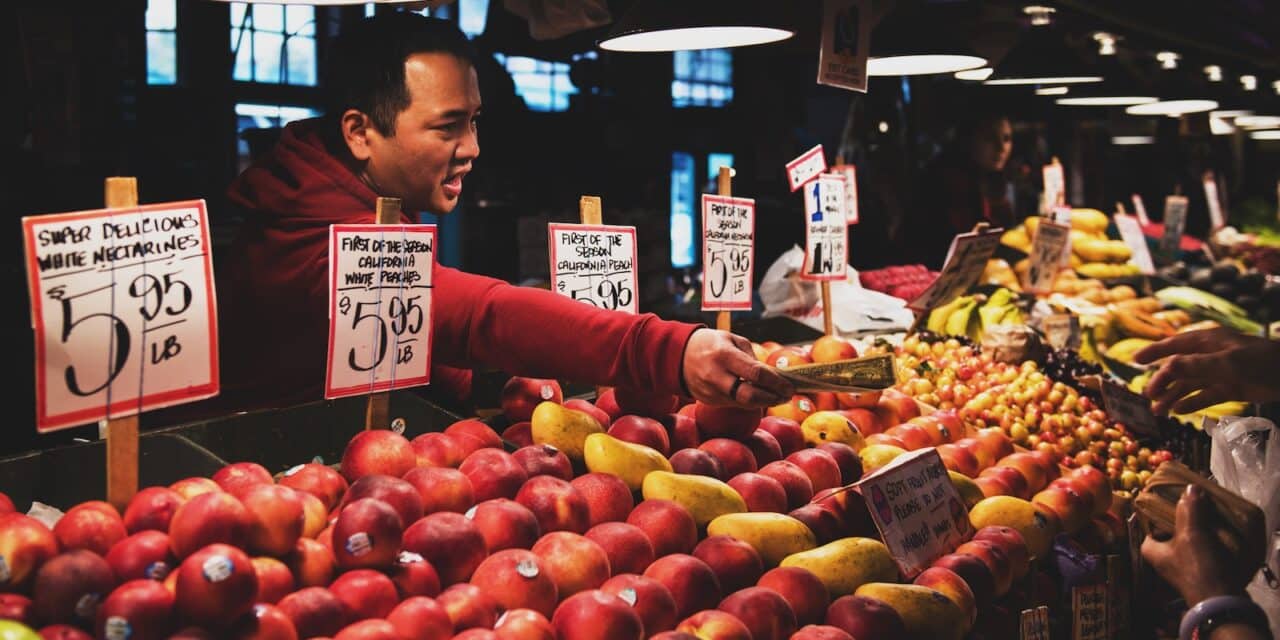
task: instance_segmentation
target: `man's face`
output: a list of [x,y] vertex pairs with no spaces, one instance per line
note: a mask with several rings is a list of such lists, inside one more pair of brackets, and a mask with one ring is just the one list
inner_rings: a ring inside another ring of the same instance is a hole
[[410,105],[396,116],[394,132],[380,132],[372,128],[368,132],[369,158],[365,168],[366,173],[381,195],[402,198],[404,210],[411,212],[424,211],[436,214],[448,213],[455,207],[461,194],[463,177],[471,170],[471,163],[479,154],[477,123],[481,101],[476,73],[469,63],[448,53],[417,53],[407,58],[405,64],[405,82],[410,98]]
[[1001,118],[985,124],[975,135],[973,143],[973,155],[975,163],[983,170],[991,172],[1002,171],[1010,157],[1012,146],[1012,130],[1010,122],[1006,119]]

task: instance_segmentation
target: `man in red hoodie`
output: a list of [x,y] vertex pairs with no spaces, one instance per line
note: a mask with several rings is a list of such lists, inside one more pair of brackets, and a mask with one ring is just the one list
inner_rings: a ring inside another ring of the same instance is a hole
[[[476,127],[481,105],[470,42],[449,22],[406,14],[391,14],[368,19],[348,30],[332,53],[327,85],[337,96],[327,117],[289,124],[276,147],[230,185],[229,196],[246,214],[241,232],[224,263],[220,283],[224,405],[242,409],[298,403],[322,398],[327,339],[328,232],[331,224],[372,223],[377,196],[401,198],[404,211],[444,214],[456,207],[465,177],[479,152]],[[517,375],[554,378],[682,395],[717,404],[771,405],[791,397],[790,384],[755,360],[749,342],[732,334],[659,319],[651,314],[633,315],[597,309],[544,290],[515,287],[505,282],[438,266],[433,291],[433,385],[463,399],[469,392],[471,366],[486,365]]]

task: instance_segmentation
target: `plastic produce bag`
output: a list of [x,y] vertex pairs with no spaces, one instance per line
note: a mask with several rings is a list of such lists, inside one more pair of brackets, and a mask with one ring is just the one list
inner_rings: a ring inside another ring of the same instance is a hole
[[[846,334],[873,331],[906,330],[915,319],[904,300],[862,288],[855,269],[848,267],[846,281],[831,282],[831,297],[833,309],[833,322],[837,333]],[[788,316],[819,331],[824,329],[820,286],[818,282],[801,279],[799,275],[804,259],[804,251],[798,246],[793,246],[771,265],[760,284],[758,291],[764,307],[763,317]]]
[[1276,583],[1275,576],[1280,575],[1280,536],[1275,535],[1280,525],[1280,433],[1271,421],[1260,418],[1241,418],[1227,417],[1215,424],[1208,424],[1206,428],[1212,440],[1210,459],[1210,471],[1221,486],[1238,494],[1261,508],[1264,512],[1269,541],[1264,569],[1257,574],[1247,587],[1250,597],[1266,611],[1273,636],[1280,638],[1280,584]]

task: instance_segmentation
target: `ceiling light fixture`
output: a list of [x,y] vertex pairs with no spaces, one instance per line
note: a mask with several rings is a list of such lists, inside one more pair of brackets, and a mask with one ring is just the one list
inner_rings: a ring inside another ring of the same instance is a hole
[[1177,69],[1181,55],[1175,52],[1169,51],[1161,51],[1156,53],[1155,57],[1160,63],[1161,68],[1167,70]]
[[750,46],[775,42],[791,38],[795,32],[765,24],[739,0],[700,0],[691,3],[673,2],[669,0],[638,0],[615,24],[606,38],[597,44],[602,49],[621,52],[659,52],[726,48]]
[[1214,110],[1219,106],[1217,101],[1206,99],[1178,99],[1174,100],[1164,100],[1131,106],[1126,108],[1125,112],[1131,115],[1156,116],[1160,115],[1178,117],[1183,115]]
[[1099,45],[1098,55],[1103,56],[1114,56],[1117,52],[1117,47],[1118,37],[1108,32],[1099,31],[1092,34],[1092,39]]
[[1040,87],[1035,90],[1035,94],[1041,96],[1055,96],[1064,95],[1069,92],[1069,87],[1065,86],[1052,86],[1048,87]]
[[1270,130],[1254,131],[1250,133],[1250,138],[1258,140],[1280,140],[1280,129]]
[[1207,77],[1210,82],[1221,82],[1223,79],[1223,72],[1221,67],[1217,65],[1207,65],[1203,69]]
[[1042,26],[1049,25],[1052,20],[1052,15],[1057,11],[1054,7],[1039,5],[1028,5],[1023,7],[1023,13],[1030,17],[1032,26]]
[[1238,109],[1236,110],[1218,110],[1210,112],[1210,116],[1225,119],[1237,118],[1241,116],[1247,116],[1255,114],[1252,110],[1244,109]]
[[938,74],[964,71],[981,67],[987,63],[985,58],[967,55],[933,54],[918,54],[914,55],[899,55],[883,57],[872,57],[867,60],[867,76],[901,76]]
[[954,74],[955,79],[970,81],[981,81],[985,80],[991,76],[994,70],[989,67],[981,67],[981,68],[959,71]]
[[1280,80],[1277,80],[1272,82],[1273,91],[1278,95],[1280,95]]
[[987,65],[987,60],[975,52],[967,41],[957,36],[955,30],[944,28],[948,23],[946,16],[928,15],[900,8],[874,26],[871,36],[866,72],[871,77],[924,75],[950,73],[979,68]]
[[1237,117],[1234,122],[1236,126],[1247,129],[1268,129],[1280,127],[1280,116],[1260,115],[1247,115]]
[[983,83],[994,86],[1035,85],[1056,85],[1098,82],[1103,80],[1102,76],[1086,73],[1082,64],[1071,49],[1065,44],[1061,34],[1053,30],[1050,25],[1053,8],[1036,5],[1024,7],[1024,13],[1030,16],[1032,26],[994,68],[994,73]]
[[1255,75],[1248,74],[1240,76],[1240,83],[1244,91],[1254,91],[1257,89],[1258,81]]
[[1119,135],[1111,137],[1111,143],[1114,145],[1124,146],[1135,145],[1142,145],[1153,144],[1155,140],[1153,136],[1137,135]]

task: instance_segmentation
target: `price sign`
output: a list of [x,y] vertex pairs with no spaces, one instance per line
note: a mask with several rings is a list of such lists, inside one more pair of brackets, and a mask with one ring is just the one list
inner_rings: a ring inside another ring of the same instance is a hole
[[965,293],[976,283],[985,269],[987,262],[999,244],[999,240],[1004,229],[998,228],[980,232],[973,232],[957,235],[951,243],[943,269],[933,283],[918,297],[907,306],[918,312],[924,312],[946,303]]
[[[1055,222],[1070,227],[1072,216],[1072,212],[1071,207],[1059,206],[1053,208],[1053,218]],[[1064,268],[1069,267],[1072,250],[1070,240],[1063,246],[1060,258],[1059,265]]]
[[1020,618],[1020,640],[1050,640],[1049,614],[1047,606],[1040,606],[1033,609],[1022,610]]
[[1047,342],[1055,349],[1068,349],[1075,350],[1079,349],[1081,342],[1079,318],[1073,314],[1056,314],[1044,318],[1043,327]]
[[1108,615],[1108,629],[1109,637],[1114,638],[1127,637],[1130,625],[1130,609],[1129,605],[1130,597],[1129,587],[1131,583],[1129,565],[1122,561],[1122,557],[1111,553],[1107,558],[1108,588],[1109,592]]
[[1131,199],[1138,220],[1143,227],[1151,224],[1145,207],[1144,202],[1139,194],[1135,193],[1131,195]]
[[550,223],[549,230],[551,271],[553,291],[599,308],[637,313],[636,238],[635,228],[627,226],[589,225]]
[[800,156],[786,164],[786,172],[791,192],[795,192],[809,182],[815,179],[827,169],[823,146],[819,144]]
[[1159,245],[1159,252],[1163,262],[1172,262],[1176,260],[1180,250],[1181,242],[1185,229],[1188,200],[1185,196],[1175,196],[1167,196],[1165,203],[1163,221],[1164,229]]
[[1131,260],[1140,270],[1142,274],[1149,275],[1154,273],[1155,269],[1145,236],[1142,231],[1139,219],[1126,215],[1116,214],[1114,220],[1122,240],[1130,250],[1132,255]]
[[822,281],[840,281],[846,279],[848,227],[845,221],[845,189],[843,177],[835,174],[822,174],[804,188],[806,231],[806,248],[805,261],[800,275],[802,279]]
[[1065,204],[1065,178],[1062,165],[1056,161],[1043,167],[1042,172],[1044,187],[1044,205],[1047,211]]
[[966,510],[935,448],[926,448],[905,454],[855,484],[862,496],[886,546],[908,580],[913,578],[931,565],[934,560],[946,554],[971,537],[973,530]]
[[1226,219],[1219,196],[1218,187],[1213,172],[1205,172],[1202,182],[1211,223],[1211,230],[1216,230],[1226,226]]
[[1061,259],[1064,249],[1069,247],[1069,226],[1042,219],[1037,228],[1032,248],[1028,279],[1030,291],[1045,293],[1051,289],[1053,281],[1061,267]]
[[22,218],[36,356],[37,431],[46,432],[211,397],[219,392],[216,308],[206,208],[204,201],[187,201],[116,209],[28,217]]
[[842,165],[834,169],[834,172],[842,174],[845,180],[845,203],[846,221],[848,225],[855,225],[859,223],[858,195],[857,189],[856,168],[852,165]]
[[1083,587],[1075,587],[1072,592],[1072,640],[1108,640],[1107,613],[1108,600],[1106,585],[1092,585]]
[[1135,433],[1145,436],[1154,436],[1159,434],[1158,423],[1152,411],[1150,399],[1131,391],[1122,385],[1103,379],[1101,391],[1106,412],[1111,419],[1124,425]]
[[824,0],[820,55],[817,83],[867,93],[867,77],[866,70],[869,48],[871,21],[868,0]]
[[754,261],[754,199],[736,198],[703,194],[702,199],[703,225],[703,266],[702,309],[707,311],[736,310],[749,310],[752,306],[752,280]]
[[330,284],[329,337],[325,397],[329,399],[391,390],[428,384],[430,380],[432,296],[436,255],[434,251],[437,228],[433,225],[331,225],[330,230]]

